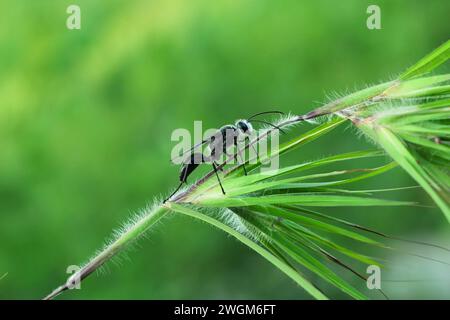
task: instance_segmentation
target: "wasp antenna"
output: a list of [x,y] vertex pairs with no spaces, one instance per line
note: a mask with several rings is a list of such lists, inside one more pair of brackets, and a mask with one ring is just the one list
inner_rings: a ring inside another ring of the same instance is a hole
[[192,153],[193,151],[201,146],[207,142],[209,142],[211,140],[211,136],[210,138],[203,140],[195,145],[189,149],[185,151],[180,155],[177,156],[170,160],[173,162],[175,161],[173,160],[177,160],[182,158],[189,153]]
[[285,115],[285,113],[281,111],[267,111],[263,112],[257,113],[248,118],[247,121],[251,120],[252,119],[257,116],[265,114],[278,114]]

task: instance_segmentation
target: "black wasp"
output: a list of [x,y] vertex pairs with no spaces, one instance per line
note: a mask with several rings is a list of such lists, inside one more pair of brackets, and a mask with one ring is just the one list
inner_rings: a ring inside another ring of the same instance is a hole
[[[180,188],[185,183],[187,183],[187,179],[192,172],[201,164],[206,163],[211,163],[217,178],[223,194],[226,194],[218,174],[218,168],[220,167],[217,161],[222,155],[231,156],[227,151],[233,146],[235,147],[234,159],[237,161],[238,155],[243,164],[244,174],[247,175],[247,173],[241,152],[237,147],[239,138],[247,139],[253,134],[253,130],[252,122],[263,123],[283,132],[279,127],[269,122],[261,120],[254,120],[255,117],[265,114],[284,114],[283,112],[277,111],[267,111],[259,113],[253,115],[247,119],[241,119],[236,121],[234,125],[230,124],[222,126],[217,132],[210,137],[202,141],[191,148],[181,155],[182,157],[188,154],[182,162],[182,164],[179,178],[180,184],[170,196],[163,201],[165,202],[171,198]],[[195,152],[196,149],[204,145],[206,143],[210,150],[210,154],[207,156],[202,153],[204,152]]]

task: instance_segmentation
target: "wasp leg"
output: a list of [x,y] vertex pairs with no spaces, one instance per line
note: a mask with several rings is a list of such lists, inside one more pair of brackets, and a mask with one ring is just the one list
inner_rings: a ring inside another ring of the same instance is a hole
[[[248,141],[248,146],[252,147],[252,148],[255,153],[257,162],[259,159],[259,154],[254,144],[250,140],[250,138],[246,137],[246,141]],[[250,164],[250,162],[253,158],[250,157],[252,155],[249,155],[249,162]]]
[[163,201],[163,205],[165,203],[176,194],[181,187],[183,185],[184,181],[182,181],[172,194],[167,198]]
[[236,146],[236,153],[234,154],[234,158],[236,162],[237,163],[239,164],[237,157],[239,155],[240,158],[242,163],[245,176],[247,176],[247,170],[246,170],[244,158],[243,158],[241,150],[239,149],[237,145]]
[[216,167],[219,171],[223,172],[224,170],[223,166],[219,166],[219,164],[215,161],[212,162],[216,165]]
[[223,187],[219,176],[217,170],[217,168],[214,162],[212,162],[212,165],[217,178],[223,194],[225,195],[226,194]]
[[255,152],[256,156],[256,159],[258,162],[259,158],[259,154],[257,150],[253,144],[251,144],[251,146]]
[[[244,172],[244,175],[247,176],[247,172],[246,168],[245,163],[243,160],[241,153],[239,151],[239,155],[241,159]],[[237,157],[238,153],[236,153],[234,157],[235,157],[235,160],[238,164]]]

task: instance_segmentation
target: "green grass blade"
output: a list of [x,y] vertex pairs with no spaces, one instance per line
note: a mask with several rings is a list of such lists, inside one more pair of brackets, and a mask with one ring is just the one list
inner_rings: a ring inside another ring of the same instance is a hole
[[342,228],[335,225],[324,222],[320,220],[309,217],[302,214],[298,214],[295,210],[291,210],[283,208],[279,206],[256,206],[249,209],[252,212],[258,213],[259,212],[271,216],[275,218],[280,217],[287,220],[294,222],[299,225],[306,226],[330,233],[331,234],[335,234],[354,240],[372,245],[383,247],[384,245],[377,241],[353,231]]
[[229,226],[207,215],[183,206],[173,203],[168,203],[167,206],[172,210],[179,213],[201,220],[218,228],[231,235],[244,244],[262,256],[274,265],[292,279],[306,291],[315,298],[321,300],[327,300],[328,298],[321,292],[309,281],[287,264],[255,242],[249,239]]
[[391,98],[404,98],[409,97],[422,96],[428,92],[425,90],[433,90],[433,94],[446,94],[445,87],[436,90],[433,86],[437,84],[450,80],[450,74],[446,74],[442,75],[438,75],[424,78],[419,78],[403,82],[397,85],[390,88],[384,92],[384,97]]
[[415,64],[409,68],[402,74],[400,75],[399,79],[404,80],[410,79],[430,72],[440,65],[446,62],[450,57],[450,40],[447,41],[429,54],[420,60]]
[[197,205],[207,207],[235,207],[261,205],[276,204],[296,204],[304,206],[338,207],[343,206],[398,206],[411,205],[414,203],[408,202],[380,199],[364,197],[360,197],[339,195],[314,195],[292,194],[290,195],[277,195],[254,197],[238,197],[234,198],[222,196],[215,198],[206,198],[194,203]]
[[318,234],[298,224],[295,224],[287,220],[286,224],[291,228],[296,230],[301,233],[306,237],[313,241],[320,243],[345,255],[356,260],[368,265],[376,265],[381,266],[381,264],[370,257],[356,252],[340,245],[333,241],[329,240],[329,239]]
[[401,167],[409,173],[425,190],[442,210],[450,223],[450,206],[443,194],[448,193],[448,190],[443,190],[441,186],[430,175],[417,160],[406,147],[404,143],[393,133],[389,130],[380,126],[373,128],[369,126],[360,126],[360,128],[375,139]]
[[287,239],[286,237],[282,237],[277,233],[273,236],[275,242],[285,251],[298,262],[324,279],[337,287],[350,296],[356,299],[361,300],[366,300],[367,297],[354,288],[324,265],[300,246]]
[[[280,230],[281,232],[274,232],[255,218],[255,216],[247,214],[245,217],[247,220],[272,239],[272,241],[298,263],[302,265],[322,278],[335,286],[355,299],[367,299],[365,296],[349,284],[342,278],[336,275],[333,271],[318,260],[310,251],[317,252],[316,248],[312,246],[310,242],[306,243],[303,241],[299,242],[294,233],[290,232],[286,229]],[[321,257],[325,251],[324,251],[320,252]],[[327,258],[331,256],[330,254]]]

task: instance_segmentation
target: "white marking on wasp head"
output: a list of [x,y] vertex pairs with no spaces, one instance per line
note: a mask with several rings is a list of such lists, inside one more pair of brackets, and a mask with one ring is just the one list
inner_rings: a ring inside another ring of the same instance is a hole
[[235,125],[239,131],[242,135],[250,136],[253,132],[253,127],[251,123],[248,120],[242,119],[236,121]]

